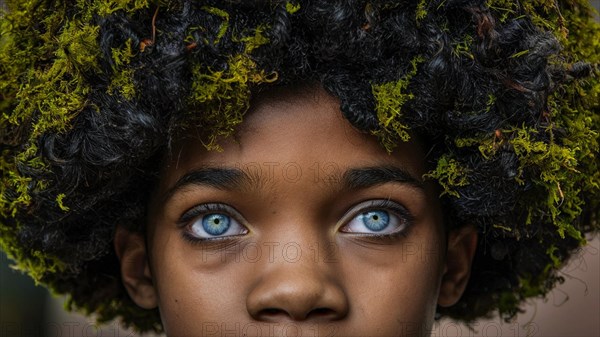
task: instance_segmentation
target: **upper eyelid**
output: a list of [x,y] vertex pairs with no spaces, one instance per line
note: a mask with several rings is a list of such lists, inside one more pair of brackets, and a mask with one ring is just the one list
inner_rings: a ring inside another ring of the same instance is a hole
[[[355,204],[348,209],[340,218],[340,223],[341,221],[343,226],[346,222],[351,219],[347,219],[355,216],[359,213],[371,210],[378,209],[389,209],[393,211],[402,213],[401,216],[409,217],[411,221],[413,217],[409,210],[402,204],[398,202],[394,201],[390,199],[373,199],[371,200],[366,200]],[[371,204],[365,207],[358,207],[362,205],[362,204],[371,203]]]
[[[401,208],[407,211],[405,206],[400,203],[390,199],[371,199],[369,200],[365,200],[357,203],[353,205],[346,211],[342,217],[343,218],[352,214],[362,211],[373,209],[392,208],[390,209]],[[358,207],[362,205],[364,207]]]
[[[215,213],[222,213],[232,217],[241,225],[247,228],[247,222],[241,213],[236,209],[232,206],[225,203],[217,202],[208,202],[206,203],[198,204],[186,210],[179,218],[177,222],[178,226],[184,226],[199,216],[207,214],[212,212]],[[191,212],[196,212],[196,214],[185,216]],[[216,209],[207,209],[212,206]]]

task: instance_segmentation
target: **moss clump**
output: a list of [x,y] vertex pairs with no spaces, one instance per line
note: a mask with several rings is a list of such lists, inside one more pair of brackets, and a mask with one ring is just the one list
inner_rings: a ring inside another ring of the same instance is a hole
[[417,22],[426,17],[427,15],[427,0],[419,0],[416,11],[416,18]]
[[[135,12],[139,10],[148,8],[153,1],[151,0],[111,0],[109,1],[94,1],[95,12],[102,16],[107,16],[114,13],[118,11],[130,12]],[[79,2],[81,6],[91,6],[87,1],[83,0]]]
[[414,98],[414,94],[408,92],[411,78],[417,74],[418,69],[418,65],[424,61],[423,56],[417,56],[410,61],[411,69],[400,79],[396,81],[372,85],[372,93],[376,102],[376,112],[379,123],[380,129],[373,132],[380,140],[383,145],[390,153],[397,144],[399,140],[406,141],[410,140],[409,128],[406,124],[402,122],[402,108],[406,102]]
[[135,69],[131,68],[130,64],[135,55],[133,51],[132,43],[131,39],[128,39],[122,48],[112,48],[113,76],[107,90],[108,94],[117,93],[129,100],[133,99],[136,94],[134,79]]
[[514,130],[509,143],[519,159],[519,174],[514,178],[521,182],[524,167],[535,168],[536,176],[532,178],[536,185],[545,189],[547,197],[544,204],[540,205],[540,201],[535,202],[530,211],[540,212],[540,210],[547,210],[543,213],[550,214],[551,220],[555,225],[560,236],[564,238],[565,232],[575,239],[585,242],[581,234],[573,225],[575,218],[581,213],[583,201],[579,196],[580,177],[577,160],[579,149],[575,147],[567,147],[556,144],[532,140],[533,131],[525,129]]
[[[194,117],[206,130],[211,130],[203,142],[207,149],[214,150],[222,149],[218,144],[218,139],[230,136],[234,133],[236,126],[242,122],[243,116],[249,107],[251,95],[251,86],[263,83],[272,83],[278,80],[278,73],[272,72],[268,73],[257,65],[251,56],[251,52],[270,41],[263,35],[267,26],[262,25],[255,28],[253,34],[233,39],[243,45],[243,53],[228,57],[226,69],[216,71],[199,64],[195,65],[192,71],[192,84],[189,99],[190,111],[203,111],[201,115]],[[227,17],[223,10],[211,9],[221,17]]]
[[435,179],[443,189],[441,196],[446,194],[458,198],[461,197],[455,188],[467,186],[469,183],[468,179],[469,173],[469,169],[450,156],[442,156],[437,162],[437,167],[433,170],[425,175],[424,178],[428,178]]
[[225,11],[215,7],[211,7],[205,6],[201,8],[208,13],[215,15],[219,17],[223,20],[221,25],[220,26],[217,34],[215,40],[214,38],[213,44],[218,44],[220,40],[227,32],[228,27],[229,23],[229,15],[230,14]]
[[[91,86],[86,81],[87,76],[97,70],[97,59],[99,54],[98,37],[98,27],[90,22],[84,21],[80,18],[89,16],[87,12],[67,20],[67,7],[63,2],[48,3],[49,8],[45,8],[36,1],[27,1],[18,5],[13,2],[8,2],[9,12],[5,13],[0,28],[0,96],[2,100],[0,122],[3,131],[2,140],[16,146],[4,150],[7,157],[14,160],[3,162],[2,179],[4,183],[0,185],[0,209],[3,215],[16,213],[19,208],[27,207],[31,200],[30,194],[34,191],[38,191],[46,184],[42,181],[32,182],[30,178],[22,175],[18,167],[23,166],[44,170],[46,165],[39,155],[38,143],[39,137],[48,132],[64,133],[69,130],[71,122],[86,105]],[[50,15],[39,15],[47,10],[53,13]],[[7,195],[9,189],[16,192],[16,195]],[[41,22],[36,21],[38,17],[44,17]]]
[[250,101],[250,86],[259,83],[269,83],[277,80],[277,73],[266,74],[264,70],[259,69],[255,62],[246,54],[238,54],[230,58],[227,64],[227,69],[223,71],[211,71],[199,65],[192,69],[193,77],[192,91],[189,99],[194,111],[204,111],[198,121],[211,131],[204,144],[208,150],[221,150],[217,140],[222,137],[227,137],[234,133],[235,127],[241,123],[244,113],[248,110]]
[[285,6],[286,10],[289,14],[295,14],[301,7],[300,3],[297,3],[295,4],[291,2],[287,2]]

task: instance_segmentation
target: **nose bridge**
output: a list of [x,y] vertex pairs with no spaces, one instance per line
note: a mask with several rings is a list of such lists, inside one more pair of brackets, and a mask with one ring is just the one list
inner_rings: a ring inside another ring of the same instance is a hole
[[301,233],[293,233],[289,232],[278,237],[285,239],[275,241],[275,249],[273,258],[264,260],[256,266],[255,270],[257,282],[253,286],[247,298],[247,305],[248,311],[253,318],[263,321],[295,320],[293,321],[313,320],[324,321],[340,319],[346,315],[348,310],[348,302],[343,287],[343,283],[339,280],[336,265],[327,259],[324,253],[324,247],[329,245],[323,237],[314,231],[306,230]]

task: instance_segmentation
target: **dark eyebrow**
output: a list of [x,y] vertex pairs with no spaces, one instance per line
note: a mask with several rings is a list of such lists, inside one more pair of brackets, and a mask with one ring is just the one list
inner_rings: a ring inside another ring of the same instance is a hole
[[371,187],[391,182],[405,183],[422,190],[426,189],[425,188],[423,183],[406,171],[398,167],[389,165],[391,166],[378,166],[359,168],[351,168],[346,171],[343,176],[343,183],[347,189],[362,189]]
[[[255,181],[249,175],[239,168],[226,168],[206,167],[188,172],[183,176],[171,187],[166,191],[163,197],[163,201],[165,202],[179,191],[189,185],[206,186],[224,190],[239,190],[242,186]],[[404,170],[398,167],[389,165],[391,166],[379,166],[355,168],[351,168],[344,172],[342,179],[342,183],[346,189],[362,189],[392,182],[404,183],[410,185],[419,189],[424,190],[423,183]]]
[[247,181],[247,175],[241,170],[237,168],[220,168],[208,167],[206,168],[202,168],[188,172],[175,183],[164,195],[163,200],[166,201],[178,191],[189,185],[207,186],[219,189],[230,190],[238,188],[245,182]]

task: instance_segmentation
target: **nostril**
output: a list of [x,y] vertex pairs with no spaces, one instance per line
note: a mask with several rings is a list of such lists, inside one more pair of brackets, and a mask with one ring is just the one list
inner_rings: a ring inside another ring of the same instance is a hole
[[259,311],[258,316],[259,317],[264,320],[270,320],[274,319],[281,318],[281,316],[289,317],[289,314],[285,311],[281,309],[275,308],[266,308]]
[[283,313],[285,313],[283,310],[275,308],[267,308],[262,310],[261,309],[261,313],[267,315],[275,315]]
[[298,320],[303,320],[307,319],[316,320],[327,320],[332,318],[336,316],[336,312],[334,310],[327,308],[317,308],[312,310],[306,315],[302,317],[294,317],[289,313],[283,309],[273,308],[266,308],[259,311],[259,317],[264,320],[270,321],[271,320],[279,320],[285,317],[289,319]]
[[334,310],[327,308],[317,308],[312,310],[308,313],[308,314],[306,318],[321,319],[325,319],[332,318],[336,316],[336,312]]

